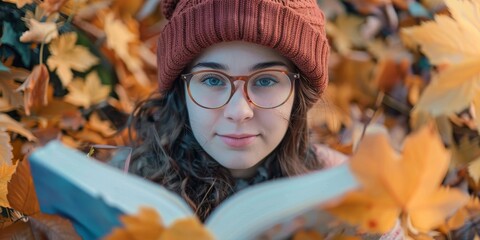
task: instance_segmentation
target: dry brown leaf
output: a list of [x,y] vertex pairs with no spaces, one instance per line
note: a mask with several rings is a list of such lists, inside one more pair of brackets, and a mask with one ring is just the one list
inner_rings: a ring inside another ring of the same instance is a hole
[[88,108],[92,105],[99,103],[107,98],[111,90],[110,86],[104,85],[101,82],[96,72],[91,72],[93,73],[88,74],[85,80],[79,79],[78,78],[71,82],[67,87],[69,94],[65,96],[65,101],[66,101],[77,106]]
[[7,131],[11,131],[19,134],[25,137],[30,141],[35,141],[37,140],[35,136],[29,130],[22,126],[22,124],[16,121],[10,117],[6,114],[0,114],[0,129],[3,128],[7,130]]
[[[468,195],[456,189],[439,187],[449,167],[449,156],[435,130],[430,126],[426,126],[406,138],[402,155],[400,156],[392,149],[386,137],[382,134],[366,135],[360,143],[357,151],[351,159],[351,166],[352,170],[362,184],[362,188],[347,195],[342,203],[331,211],[335,215],[370,232],[387,232],[392,228],[399,217],[400,213],[408,217],[412,225],[421,232],[426,232],[440,225],[468,201]],[[374,151],[370,146],[375,146]]]
[[12,107],[17,108],[23,104],[22,94],[15,91],[18,87],[18,85],[14,80],[23,80],[29,76],[30,72],[25,69],[20,68],[10,67],[9,66],[10,60],[3,64],[10,68],[9,71],[0,71],[0,92],[2,92],[2,98],[8,101],[8,102]]
[[49,121],[56,120],[60,119],[60,118],[64,112],[69,112],[78,111],[77,107],[76,106],[66,102],[61,99],[53,98],[49,100],[48,105],[39,109],[36,109],[35,115],[36,117],[48,119]]
[[33,2],[33,0],[2,0],[5,2],[15,3],[17,7],[17,8],[21,8],[25,6],[27,4],[32,4]]
[[89,52],[89,51],[85,46],[76,45],[77,38],[77,34],[74,32],[68,32],[55,39],[50,43],[49,48],[52,55],[47,59],[47,64],[52,71],[55,70],[61,81],[64,86],[68,86],[73,78],[72,69],[80,72],[84,72],[94,65],[98,64],[99,59]]
[[33,216],[29,218],[31,226],[35,239],[64,239],[81,240],[80,236],[78,235],[73,227],[72,223],[68,220],[58,215],[50,215],[41,213]]
[[20,40],[22,42],[50,43],[54,39],[58,37],[58,33],[57,24],[54,22],[40,22],[35,19],[26,19],[26,25],[30,30],[26,31],[21,35]]
[[58,127],[59,127],[64,130],[72,130],[76,131],[78,130],[85,125],[86,121],[82,115],[82,113],[77,109],[76,109],[68,111],[64,111],[60,117],[59,124],[58,122]]
[[31,73],[21,86],[16,91],[23,91],[24,97],[24,107],[26,115],[30,115],[30,109],[34,107],[43,106],[48,105],[48,100],[47,89],[49,81],[49,73],[46,66],[44,64],[36,65],[33,69]]
[[26,215],[30,216],[39,213],[40,209],[36,194],[28,160],[27,157],[21,161],[18,161],[16,171],[13,175],[9,184],[8,185],[8,193],[7,197],[11,207],[12,208]]

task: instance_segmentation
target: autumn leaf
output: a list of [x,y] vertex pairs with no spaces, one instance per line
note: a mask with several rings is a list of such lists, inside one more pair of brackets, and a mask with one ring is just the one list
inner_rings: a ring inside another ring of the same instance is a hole
[[110,121],[106,120],[105,121],[101,119],[100,118],[96,112],[92,113],[89,119],[88,123],[86,127],[93,130],[98,132],[104,136],[104,137],[108,137],[113,135],[116,131],[112,127],[112,125]]
[[90,53],[86,47],[78,45],[75,45],[77,40],[77,34],[74,32],[70,32],[62,35],[58,38],[55,39],[50,43],[49,48],[52,55],[47,59],[47,64],[52,71],[55,70],[61,81],[63,86],[67,86],[72,81],[73,77],[72,70],[83,72],[87,70],[98,63],[99,59]]
[[60,11],[58,10],[69,0],[44,0],[39,6],[46,11],[47,14],[51,14],[52,13]]
[[[25,69],[12,67],[9,67],[7,71],[0,71],[0,90],[2,93],[2,98],[6,100],[11,106],[15,108],[20,106],[23,104],[22,97],[21,93],[14,91],[18,88],[18,84],[13,80],[23,80],[29,76],[30,72]],[[8,63],[7,66],[8,67]]]
[[17,7],[17,8],[21,8],[25,6],[26,4],[30,4],[33,3],[33,0],[1,0],[5,2],[15,3]]
[[10,138],[7,132],[0,130],[0,206],[5,207],[11,207],[7,198],[8,190],[7,186],[10,181],[12,176],[15,173],[18,163],[17,161],[14,165],[12,162],[13,155],[12,151],[12,147],[10,143]]
[[6,164],[10,165],[13,164],[12,159],[13,159],[13,155],[12,151],[13,149],[10,143],[10,137],[6,131],[4,130],[6,129],[0,129],[0,163],[2,164]]
[[[439,226],[458,209],[466,203],[468,199],[467,195],[461,191],[440,186],[449,166],[449,156],[435,130],[428,125],[407,137],[404,143],[404,149],[401,155],[392,149],[385,135],[381,134],[366,135],[359,145],[358,150],[351,158],[351,168],[355,175],[362,185],[362,189],[347,194],[341,204],[331,210],[332,213],[350,223],[359,225],[363,229],[373,232],[385,233],[391,229],[399,217],[405,225],[407,220],[418,230],[427,231]],[[375,146],[374,151],[371,146]]]
[[35,19],[26,19],[26,26],[30,29],[21,35],[20,40],[22,42],[50,43],[54,39],[58,37],[58,33],[57,24],[54,22],[40,22]]
[[353,98],[353,93],[352,89],[347,87],[343,88],[339,87],[334,84],[329,84],[324,94],[324,98],[316,103],[308,113],[308,116],[310,128],[317,128],[323,125],[326,125],[328,129],[332,132],[336,133],[340,131],[342,124],[347,127],[351,126],[352,122],[350,115],[350,106],[348,101]]
[[163,225],[161,218],[154,209],[146,207],[141,207],[138,214],[134,215],[126,215],[119,217],[124,226],[123,228],[115,228],[110,234],[105,237],[105,240],[112,240],[135,239],[141,240],[146,239],[168,240],[172,239],[179,240],[187,240],[191,239],[208,240],[214,239],[210,232],[195,218],[190,218],[180,219],[174,222],[168,228]]
[[451,17],[444,15],[436,15],[434,21],[425,22],[418,26],[402,29],[401,33],[405,43],[412,46],[420,45],[421,49],[433,64],[439,66],[446,66],[446,68],[439,73],[426,88],[416,106],[414,111],[425,111],[430,113],[434,116],[454,113],[466,107],[472,102],[473,98],[479,94],[480,85],[480,46],[477,44],[480,40],[480,29],[477,28],[480,21],[480,17],[477,12],[480,10],[480,2],[468,0],[463,1],[451,0],[446,0],[445,2],[451,14]]
[[293,240],[323,240],[324,238],[321,234],[316,231],[312,230],[300,230],[295,233],[293,237]]
[[205,228],[197,218],[188,218],[180,219],[174,222],[169,228],[165,229],[161,236],[159,240],[168,240],[172,239],[179,240],[189,240],[193,238],[200,240],[213,240],[214,238],[212,234]]
[[65,96],[65,101],[77,106],[81,106],[85,108],[89,108],[90,106],[98,103],[105,100],[108,96],[111,90],[110,86],[102,85],[97,73],[93,72],[86,76],[85,82],[81,79],[76,79],[70,83],[67,87],[69,94]]
[[34,67],[31,73],[21,86],[16,91],[23,91],[24,97],[24,107],[26,115],[30,115],[30,108],[37,106],[44,106],[48,104],[47,91],[49,80],[49,74],[47,68],[43,63]]
[[139,240],[148,239],[159,239],[163,232],[165,230],[161,219],[157,212],[151,208],[141,207],[137,215],[125,215],[120,217],[120,221],[123,223],[124,227],[114,229],[109,235],[104,238],[106,240],[137,239]]
[[81,240],[80,236],[78,235],[70,221],[58,215],[52,215],[40,213],[28,218],[35,238],[33,239],[64,239]]
[[0,114],[0,129],[3,128],[9,131],[15,132],[25,137],[30,141],[36,141],[37,139],[31,132],[31,131],[22,126],[21,123],[18,122],[13,119],[6,114]]
[[133,19],[128,18],[125,23],[115,17],[113,13],[106,14],[104,28],[107,39],[107,47],[114,50],[114,51],[118,56],[126,65],[129,70],[133,73],[140,84],[144,86],[149,86],[149,80],[142,68],[143,64],[138,54],[139,52],[139,35],[138,30],[134,33],[131,29],[138,29],[138,23]]
[[31,174],[29,163],[27,158],[17,162],[17,166],[16,171],[13,175],[9,184],[8,185],[8,193],[7,197],[11,207],[16,210],[30,216],[40,212],[40,209],[34,186],[33,180]]

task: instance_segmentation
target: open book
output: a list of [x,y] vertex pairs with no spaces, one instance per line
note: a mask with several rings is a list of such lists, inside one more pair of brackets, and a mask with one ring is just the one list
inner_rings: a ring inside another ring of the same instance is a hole
[[[136,214],[141,206],[148,206],[157,210],[166,226],[178,219],[195,215],[182,198],[159,185],[134,175],[125,173],[108,165],[87,157],[84,153],[67,147],[55,141],[35,151],[29,157],[34,184],[42,212],[61,215],[71,220],[79,234],[85,239],[98,239],[108,234],[114,227],[121,226],[119,216],[123,214]],[[277,226],[287,219],[293,219],[297,216],[308,213],[322,204],[335,199],[347,191],[356,188],[358,184],[347,164],[301,176],[270,181],[249,187],[237,193],[219,205],[204,223],[217,239],[255,239],[268,229]]]

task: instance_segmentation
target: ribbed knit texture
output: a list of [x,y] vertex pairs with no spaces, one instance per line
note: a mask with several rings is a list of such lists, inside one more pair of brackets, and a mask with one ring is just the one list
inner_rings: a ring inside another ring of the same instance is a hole
[[292,61],[300,70],[303,75],[316,86],[318,97],[323,92],[328,80],[327,61],[329,53],[329,47],[325,31],[325,19],[315,0],[182,0],[178,1],[164,0],[163,5],[164,13],[169,20],[159,37],[157,57],[158,58],[159,86],[160,91],[168,90],[184,68],[206,48],[216,43],[239,40],[260,44],[274,49]]

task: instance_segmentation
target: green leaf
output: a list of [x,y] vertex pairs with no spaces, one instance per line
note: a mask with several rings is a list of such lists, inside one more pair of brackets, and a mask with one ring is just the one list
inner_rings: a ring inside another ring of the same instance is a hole
[[29,66],[32,58],[32,53],[30,49],[30,45],[19,41],[20,36],[20,32],[14,30],[10,22],[4,22],[3,27],[3,34],[0,40],[0,45],[3,44],[11,46],[14,49],[19,53],[22,61],[25,66]]

